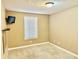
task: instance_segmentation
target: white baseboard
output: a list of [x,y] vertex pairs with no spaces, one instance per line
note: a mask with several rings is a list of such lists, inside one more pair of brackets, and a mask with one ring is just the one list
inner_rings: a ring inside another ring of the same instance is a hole
[[16,49],[24,48],[34,46],[43,44],[50,43],[48,42],[42,42],[44,43],[39,43],[28,45],[17,47],[12,48],[8,48],[8,51]]
[[52,43],[48,43],[50,44],[61,50],[65,52],[78,58],[78,55],[74,53],[63,48]]
[[44,44],[48,43],[52,45],[61,50],[65,52],[78,58],[78,55],[65,49],[58,46],[52,43],[48,42],[44,42],[42,43],[38,43],[30,45],[17,47],[12,48],[8,48],[8,51],[16,49],[24,48],[34,46]]

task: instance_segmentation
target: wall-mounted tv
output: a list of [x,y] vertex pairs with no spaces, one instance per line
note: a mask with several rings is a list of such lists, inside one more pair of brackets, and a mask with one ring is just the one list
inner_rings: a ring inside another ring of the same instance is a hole
[[15,23],[15,18],[17,17],[13,16],[8,16],[8,18],[6,18],[6,22],[7,24],[11,24]]

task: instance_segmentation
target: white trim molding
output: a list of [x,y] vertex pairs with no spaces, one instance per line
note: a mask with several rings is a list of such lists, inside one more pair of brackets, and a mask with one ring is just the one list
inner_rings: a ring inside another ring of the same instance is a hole
[[8,48],[8,51],[11,50],[23,48],[34,46],[43,44],[50,43],[48,42],[44,42],[42,43],[38,43],[29,45],[23,46],[16,47],[12,48]]
[[68,51],[68,50],[61,47],[52,43],[48,43],[50,44],[61,50],[65,52],[78,58],[78,55],[70,51]]
[[78,55],[65,49],[63,48],[61,48],[61,47],[49,42],[44,42],[42,43],[38,43],[30,45],[17,47],[12,48],[8,48],[8,51],[16,49],[24,48],[34,46],[44,44],[48,43],[61,50],[65,52],[78,58]]

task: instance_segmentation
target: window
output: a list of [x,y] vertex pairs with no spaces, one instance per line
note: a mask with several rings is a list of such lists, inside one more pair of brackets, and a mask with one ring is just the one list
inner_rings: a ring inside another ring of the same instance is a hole
[[24,39],[27,40],[32,39],[36,39],[38,36],[38,26],[37,17],[29,16],[25,16],[24,19]]

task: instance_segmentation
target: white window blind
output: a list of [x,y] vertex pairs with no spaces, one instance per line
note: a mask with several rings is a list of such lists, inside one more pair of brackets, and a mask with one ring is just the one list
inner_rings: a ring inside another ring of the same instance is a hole
[[36,39],[38,36],[38,24],[37,17],[29,16],[24,16],[24,39],[27,40],[32,39]]

